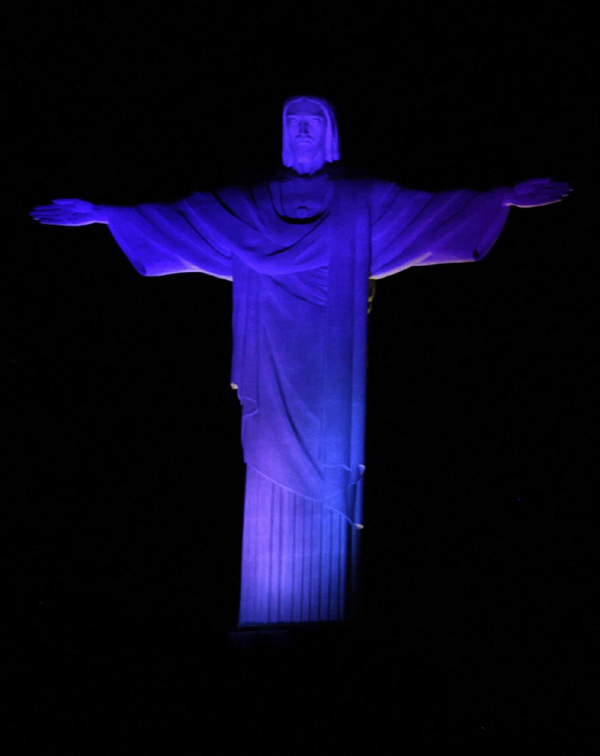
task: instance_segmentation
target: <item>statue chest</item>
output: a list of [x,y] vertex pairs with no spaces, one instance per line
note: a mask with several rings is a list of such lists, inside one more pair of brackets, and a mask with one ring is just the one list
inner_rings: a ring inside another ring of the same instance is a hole
[[290,218],[309,218],[320,215],[327,207],[331,199],[331,184],[325,179],[279,182],[279,201],[283,215]]

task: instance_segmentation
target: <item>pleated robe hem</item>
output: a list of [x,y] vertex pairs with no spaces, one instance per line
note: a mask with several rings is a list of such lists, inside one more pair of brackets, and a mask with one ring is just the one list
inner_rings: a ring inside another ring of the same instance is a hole
[[239,628],[255,628],[291,625],[302,623],[344,622],[351,616],[355,589],[357,530],[341,512],[325,506],[322,502],[309,499],[275,483],[249,465],[247,466],[242,555],[242,571]]

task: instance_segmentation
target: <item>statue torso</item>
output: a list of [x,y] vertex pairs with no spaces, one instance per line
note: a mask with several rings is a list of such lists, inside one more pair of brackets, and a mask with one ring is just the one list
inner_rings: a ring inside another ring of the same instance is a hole
[[311,176],[302,176],[290,170],[285,172],[279,179],[273,182],[272,193],[277,212],[284,218],[297,219],[307,219],[317,217],[327,209],[333,197],[333,184],[327,172],[319,172]]

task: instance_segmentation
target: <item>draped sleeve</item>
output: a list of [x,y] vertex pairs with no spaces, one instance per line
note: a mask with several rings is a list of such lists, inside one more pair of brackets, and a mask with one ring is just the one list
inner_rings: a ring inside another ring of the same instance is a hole
[[216,195],[196,193],[179,202],[142,204],[131,207],[108,207],[108,226],[115,240],[138,272],[145,276],[159,276],[189,272],[200,272],[219,278],[232,280],[232,258],[233,246],[227,242],[227,232],[229,227],[238,222]]
[[377,279],[392,275],[413,266],[474,261],[483,258],[493,246],[505,223],[509,208],[502,205],[506,187],[483,193],[465,190],[431,193],[410,190],[385,182],[375,181],[373,188],[371,204],[372,224],[371,251],[371,277]]

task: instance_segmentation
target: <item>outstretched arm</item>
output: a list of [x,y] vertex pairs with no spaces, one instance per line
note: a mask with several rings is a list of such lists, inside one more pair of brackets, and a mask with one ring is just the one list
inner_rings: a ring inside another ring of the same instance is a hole
[[541,206],[559,202],[573,190],[567,182],[552,182],[550,178],[543,178],[541,179],[530,179],[520,183],[508,190],[505,195],[503,206],[513,206],[523,208],[528,208]]
[[200,272],[220,278],[232,280],[232,245],[228,245],[226,236],[231,222],[229,214],[212,194],[195,194],[189,198],[173,203],[152,203],[126,207],[107,205],[97,205],[81,199],[56,199],[49,205],[36,206],[29,214],[44,225],[81,226],[98,223],[107,225],[115,240],[140,274],[147,276],[157,276],[187,272]]
[[375,186],[374,214],[371,275],[376,279],[388,276],[410,267],[444,263],[467,262],[483,258],[493,245],[501,231],[511,206],[523,208],[536,207],[559,202],[572,191],[568,184],[544,178],[527,180],[513,187],[502,187],[488,192],[480,193],[464,190],[432,194],[403,189],[394,185],[382,183]]
[[43,205],[37,206],[28,214],[42,224],[50,225],[73,226],[81,226],[96,223],[108,224],[108,206],[96,205],[81,199],[71,198],[73,199],[61,199],[53,200],[51,205]]

